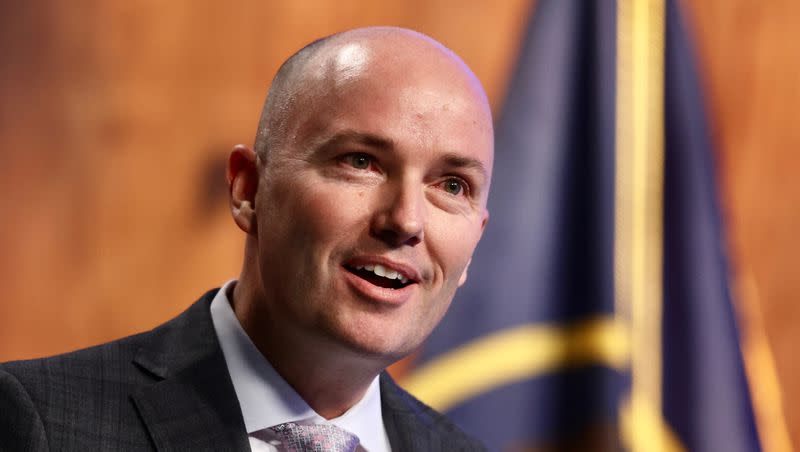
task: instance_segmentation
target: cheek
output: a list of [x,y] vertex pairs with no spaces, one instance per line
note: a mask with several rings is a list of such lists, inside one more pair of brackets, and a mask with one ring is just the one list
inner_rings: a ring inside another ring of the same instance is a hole
[[301,207],[310,232],[315,236],[321,236],[336,235],[341,232],[342,226],[346,225],[349,216],[348,213],[352,208],[350,205],[337,202],[329,196],[322,194],[307,199],[305,204]]
[[480,238],[482,229],[479,221],[470,218],[443,214],[443,218],[431,225],[430,230],[429,248],[432,254],[439,262],[444,273],[446,287],[457,287],[458,281],[467,265]]
[[364,204],[364,193],[355,191],[329,184],[317,184],[314,189],[304,190],[300,199],[298,216],[302,219],[302,224],[298,224],[299,232],[308,240],[315,241],[322,248],[328,251],[330,247],[358,236],[362,230],[368,216],[368,210]]

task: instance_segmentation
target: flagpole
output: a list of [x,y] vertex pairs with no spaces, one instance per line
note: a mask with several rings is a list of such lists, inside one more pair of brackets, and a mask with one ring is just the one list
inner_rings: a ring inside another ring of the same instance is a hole
[[619,322],[627,326],[631,347],[631,389],[629,397],[623,400],[621,408],[621,439],[628,449],[634,451],[671,451],[684,449],[663,418],[662,406],[662,375],[661,342],[663,291],[664,78],[665,0],[618,0],[617,13],[616,203],[615,222],[615,274],[616,310]]

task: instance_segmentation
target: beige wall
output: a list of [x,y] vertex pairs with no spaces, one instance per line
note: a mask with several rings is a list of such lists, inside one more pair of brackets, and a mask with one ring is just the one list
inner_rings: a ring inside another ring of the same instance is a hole
[[[278,64],[295,49],[318,36],[363,24],[391,24],[413,27],[445,42],[465,58],[485,84],[494,105],[499,105],[522,28],[532,4],[529,0],[412,1],[240,2],[237,9],[212,1],[63,2],[42,0],[30,2],[0,2],[0,245],[0,360],[38,356],[70,350],[146,329],[179,312],[206,289],[237,274],[243,239],[226,214],[226,190],[222,173],[227,152],[235,142],[251,143],[261,99]],[[799,339],[800,306],[793,301],[800,288],[794,263],[800,252],[794,233],[800,226],[800,178],[796,176],[800,131],[792,111],[800,102],[800,45],[793,27],[800,25],[800,3],[792,1],[686,0],[694,23],[716,128],[730,237],[744,300],[760,309],[777,362],[789,424],[800,426],[800,370],[791,351]],[[800,427],[793,427],[794,444],[800,444]],[[754,311],[745,308],[747,327]]]

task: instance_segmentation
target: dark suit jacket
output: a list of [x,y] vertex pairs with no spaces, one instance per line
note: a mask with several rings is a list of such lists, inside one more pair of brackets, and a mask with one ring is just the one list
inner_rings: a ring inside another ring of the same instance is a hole
[[[87,349],[49,358],[0,364],[0,450],[26,451],[53,450],[93,451],[98,450],[249,450],[249,444],[237,398],[212,324],[209,307],[216,290],[209,292],[178,317],[151,331]],[[484,450],[482,446],[466,436],[445,418],[415,399],[396,385],[387,374],[380,376],[383,419],[393,451],[419,451]]]

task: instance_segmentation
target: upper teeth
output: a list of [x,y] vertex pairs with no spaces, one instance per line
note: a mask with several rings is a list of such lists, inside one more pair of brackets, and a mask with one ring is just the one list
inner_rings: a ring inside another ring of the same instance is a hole
[[401,273],[391,269],[389,269],[381,265],[362,265],[360,266],[356,266],[356,269],[363,269],[375,273],[376,275],[390,279],[397,279],[406,284],[409,280],[406,276]]

